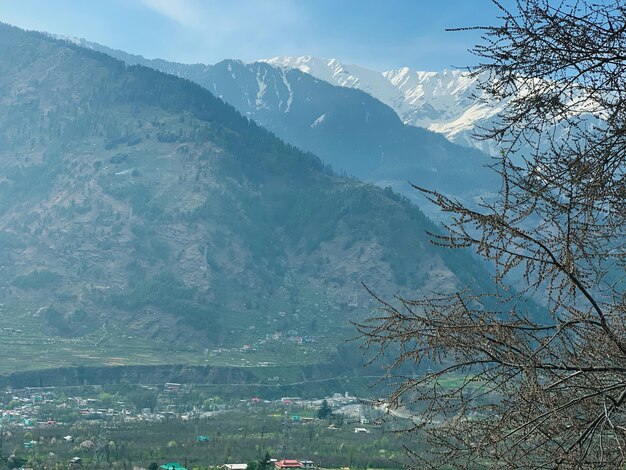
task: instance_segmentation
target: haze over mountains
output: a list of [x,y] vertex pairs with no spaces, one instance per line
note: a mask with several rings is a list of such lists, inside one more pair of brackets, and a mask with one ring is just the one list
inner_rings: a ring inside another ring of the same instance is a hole
[[[347,320],[371,315],[371,302],[359,285],[365,281],[383,296],[399,292],[439,291],[483,282],[485,272],[468,256],[430,246],[424,231],[437,229],[420,210],[393,192],[333,174],[317,157],[284,143],[197,84],[141,66],[129,66],[109,56],[37,33],[0,24],[0,264],[0,293],[2,324],[29,330],[31,347],[68,340],[72,347],[48,346],[45,354],[14,358],[13,367],[46,367],[71,363],[128,364],[128,347],[142,349],[133,356],[136,363],[172,362],[181,351],[200,363],[213,360],[210,348],[255,346],[266,363],[328,363],[351,328]],[[324,86],[338,97],[358,97],[354,112],[362,115],[378,102],[359,91],[333,87],[298,71],[287,72],[257,63],[258,69],[287,76],[294,96],[276,96],[275,105],[295,109],[308,98],[295,86]],[[453,152],[460,148],[425,130],[411,128],[395,137],[399,145],[418,135],[448,158],[451,166],[464,159]],[[226,62],[210,70],[229,75],[256,71],[236,62]],[[400,122],[384,104],[380,115],[371,115],[372,122]],[[295,346],[305,338],[311,341],[310,349]],[[299,339],[271,343],[269,337]],[[5,337],[3,347],[13,347]]]
[[475,97],[481,95],[478,85],[481,78],[460,70],[426,71],[413,70],[407,67],[381,72],[370,70],[357,65],[342,63],[335,59],[327,59],[308,56],[299,57],[278,57],[263,60],[267,63],[287,69],[297,69],[330,83],[367,92],[392,108],[405,124],[422,127],[442,134],[451,141],[463,145],[478,148],[487,152],[493,152],[488,143],[474,139],[471,134],[480,126],[484,126],[501,111],[502,106],[490,106],[478,102]]
[[[492,172],[484,167],[491,162],[485,154],[466,146],[454,145],[440,134],[411,125],[404,124],[394,109],[370,94],[374,90],[396,90],[396,99],[402,101],[398,90],[381,74],[356,67],[360,78],[346,75],[345,71],[337,61],[295,60],[289,68],[284,60],[277,65],[260,62],[247,64],[234,60],[226,60],[214,65],[188,65],[147,59],[81,40],[75,40],[81,45],[105,52],[130,64],[140,64],[195,81],[286,141],[319,156],[334,169],[384,187],[390,186],[420,204],[431,218],[441,216],[415,192],[409,183],[436,189],[472,204],[489,195],[499,183]],[[454,98],[463,103],[468,101],[467,91],[466,96]],[[338,79],[331,83],[324,79],[332,79],[331,69]],[[317,79],[305,71],[314,72],[323,79]],[[447,107],[445,101],[453,98],[444,98],[440,106]]]

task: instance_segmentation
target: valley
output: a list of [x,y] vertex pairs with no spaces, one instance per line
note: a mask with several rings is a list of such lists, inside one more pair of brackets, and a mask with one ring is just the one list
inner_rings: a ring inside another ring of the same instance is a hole
[[337,175],[315,156],[284,143],[196,84],[140,66],[127,66],[109,56],[40,34],[0,26],[4,107],[0,115],[2,179],[0,183],[0,251],[1,351],[9,358],[0,365],[3,375],[25,370],[182,364],[204,367],[254,369],[257,383],[280,374],[269,370],[314,368],[325,381],[353,370],[352,376],[380,375],[365,370],[352,323],[370,315],[377,302],[361,285],[375,285],[379,295],[416,291],[447,291],[468,282],[484,283],[483,268],[466,254],[441,251],[431,245],[424,230],[437,231],[436,226],[414,205],[394,192]]
[[182,470],[588,468],[626,468],[625,216],[626,212],[626,15],[621,1],[369,2],[143,0],[94,2],[24,0],[0,3],[0,470]]

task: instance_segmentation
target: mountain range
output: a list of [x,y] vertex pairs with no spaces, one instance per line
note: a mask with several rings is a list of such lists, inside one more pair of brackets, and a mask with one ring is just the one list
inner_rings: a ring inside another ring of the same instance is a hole
[[502,109],[502,105],[488,106],[475,98],[483,96],[479,86],[480,82],[484,77],[460,70],[424,71],[415,70],[405,67],[379,72],[356,65],[343,63],[335,59],[327,59],[308,56],[291,57],[283,56],[262,61],[287,69],[298,69],[325,81],[339,86],[359,89],[373,96],[393,109],[405,124],[422,127],[442,134],[452,142],[476,148],[491,154],[495,151],[487,142],[475,139],[472,135],[479,127],[487,125]]
[[[316,154],[336,171],[398,191],[417,203],[432,218],[438,219],[441,215],[420,197],[410,184],[438,190],[458,198],[471,205],[490,195],[499,184],[493,172],[485,167],[491,162],[488,156],[473,148],[453,144],[442,135],[420,127],[403,123],[395,109],[375,95],[374,90],[389,102],[399,104],[399,92],[385,76],[357,67],[350,69],[363,78],[350,77],[336,60],[324,61],[313,59],[288,61],[276,59],[247,64],[234,60],[226,60],[214,65],[189,65],[148,59],[82,40],[73,40],[80,45],[109,54],[129,64],[139,64],[194,81],[235,107],[242,114],[249,117],[287,142]],[[456,98],[460,104],[469,104],[468,89],[465,94]],[[392,98],[390,87],[397,91]],[[344,77],[333,81],[331,77]]]
[[[355,333],[348,322],[372,315],[376,303],[361,289],[364,282],[382,296],[449,290],[468,284],[483,285],[486,275],[482,268],[464,252],[443,250],[431,245],[425,232],[438,229],[410,200],[390,190],[337,175],[315,155],[284,142],[199,84],[140,65],[130,65],[102,53],[45,35],[0,24],[0,353],[4,358],[1,371],[78,364],[108,365],[176,363],[245,365],[332,364],[339,345]],[[299,71],[287,71],[261,63],[252,68],[230,60],[210,69],[216,74],[271,73],[293,92],[272,98],[276,109],[295,109],[312,98],[304,93],[310,87],[327,87],[328,99],[357,99],[354,112],[346,108],[344,118],[354,113],[363,123],[363,114],[377,106],[381,114],[370,115],[371,121],[399,128],[392,138],[399,147],[425,135],[425,148],[415,148],[416,156],[445,155],[446,165],[463,167],[463,160],[481,155],[473,150],[457,156],[457,147],[429,131],[404,126],[392,110],[360,91],[333,87]],[[328,120],[347,129],[356,124],[329,115]],[[424,172],[434,163],[426,160]]]

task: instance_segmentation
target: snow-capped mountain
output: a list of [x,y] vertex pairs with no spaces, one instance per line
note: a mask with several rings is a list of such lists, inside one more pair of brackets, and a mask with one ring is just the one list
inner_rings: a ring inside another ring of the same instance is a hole
[[405,124],[422,127],[442,134],[455,143],[479,148],[484,151],[493,152],[487,143],[473,139],[471,135],[477,126],[485,125],[501,110],[501,106],[493,107],[476,101],[473,96],[480,92],[477,87],[479,78],[470,76],[467,72],[455,70],[446,70],[439,72],[414,71],[407,67],[381,72],[370,70],[357,65],[344,64],[335,59],[324,59],[308,56],[299,57],[277,57],[261,61],[287,69],[297,69],[335,85],[359,89],[370,94],[389,106],[397,113]]
[[[146,66],[196,82],[232,106],[238,111],[271,131],[290,144],[318,155],[337,172],[355,176],[383,187],[390,187],[417,202],[428,215],[436,218],[441,215],[414,190],[409,183],[435,189],[471,204],[496,191],[498,182],[493,173],[484,167],[489,161],[488,157],[477,149],[452,143],[441,134],[423,128],[404,124],[393,108],[358,86],[338,86],[332,81],[314,76],[297,67],[283,67],[264,62],[244,63],[237,60],[226,60],[213,65],[175,63],[157,59],[148,59],[82,40],[71,40],[72,43],[114,56],[129,64]],[[400,90],[382,74],[358,68],[359,77],[368,77],[367,86],[388,90],[387,100],[395,98],[397,104],[404,100]],[[353,78],[344,72],[346,81]]]
[[[362,90],[392,108],[405,124],[425,128],[444,135],[450,141],[465,146],[477,148],[488,154],[497,154],[497,149],[490,143],[474,139],[472,135],[477,126],[486,126],[502,109],[504,105],[490,106],[473,99],[479,92],[478,87],[479,78],[470,76],[467,72],[456,70],[445,70],[438,72],[415,71],[407,67],[381,72],[354,65],[344,64],[336,59],[327,59],[310,56],[285,56],[258,60],[283,70],[296,69],[334,85]],[[213,66],[202,64],[180,64],[159,59],[149,60],[118,51],[81,39],[55,36],[81,46],[103,51],[131,63],[146,65],[168,73],[198,82],[204,86],[210,85],[200,78],[207,74]],[[267,91],[262,77],[258,77],[259,89],[253,103],[258,108],[267,107],[264,96]],[[290,85],[284,78],[283,84]],[[249,109],[243,114],[251,114]],[[290,104],[288,99],[284,105]]]

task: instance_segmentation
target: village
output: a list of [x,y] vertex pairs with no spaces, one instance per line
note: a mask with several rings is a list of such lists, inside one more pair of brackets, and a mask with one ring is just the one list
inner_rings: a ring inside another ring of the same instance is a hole
[[[371,458],[364,459],[362,452],[370,444],[375,448],[374,457],[387,464],[378,468],[396,468],[388,462],[388,452],[393,454],[398,443],[386,438],[387,429],[376,422],[382,413],[346,392],[318,399],[291,397],[269,400],[256,396],[245,399],[227,399],[217,396],[208,396],[194,385],[174,383],[155,385],[104,387],[98,386],[62,388],[51,387],[29,388],[0,392],[0,458],[7,463],[8,468],[37,469],[78,468],[104,468],[185,470],[220,468],[232,470],[280,468],[359,468],[360,459],[371,465]],[[251,443],[249,447],[238,445],[241,440]]]

